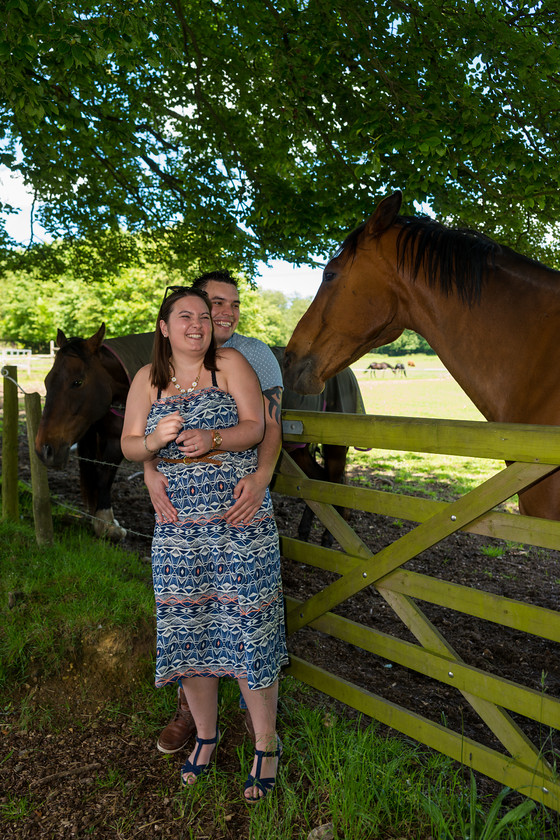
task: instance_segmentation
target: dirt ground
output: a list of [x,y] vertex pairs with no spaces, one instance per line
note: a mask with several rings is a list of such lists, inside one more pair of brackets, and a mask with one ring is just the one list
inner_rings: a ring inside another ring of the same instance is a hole
[[[93,660],[78,663],[63,682],[43,684],[31,674],[26,690],[29,709],[46,706],[72,710],[63,730],[35,731],[31,722],[28,732],[12,726],[9,713],[2,724],[4,754],[0,769],[0,805],[25,796],[33,806],[25,819],[1,824],[4,838],[47,838],[188,837],[171,817],[170,799],[161,790],[177,788],[179,757],[165,758],[156,752],[153,739],[138,737],[134,719],[127,715],[106,720],[95,711],[122,689],[123,680],[132,679],[130,669],[121,670],[131,653],[120,650],[118,638],[99,640]],[[290,651],[405,708],[497,749],[501,749],[493,735],[458,692],[428,678],[305,628],[290,639]],[[458,533],[407,564],[408,568],[440,578],[560,611],[560,553],[510,545],[502,556],[493,556],[501,542]],[[539,691],[560,698],[560,662],[558,645],[515,631],[425,604],[423,608],[432,622],[467,663]],[[128,531],[124,547],[149,557],[152,510],[140,475],[131,464],[120,469],[113,494],[115,515]],[[373,588],[367,588],[336,611],[363,624],[410,641],[415,640]],[[350,524],[374,552],[400,537],[411,526],[390,518],[353,512]],[[322,588],[336,576],[284,559],[283,578],[285,593],[301,600]],[[51,492],[81,510],[75,457],[65,472],[49,473]],[[543,731],[527,719],[515,718],[524,731],[552,762],[557,762],[560,750],[560,732]],[[303,503],[273,494],[279,532],[294,537]],[[243,838],[247,829],[246,809],[240,801],[219,833],[197,834],[197,838]],[[237,766],[236,750],[244,739],[241,719],[231,722],[229,744],[222,753],[224,769]],[[130,828],[114,828],[129,802],[135,802],[135,818]],[[27,481],[26,444],[22,443],[20,478]],[[145,657],[153,640],[139,638],[137,655]],[[479,791],[496,792],[500,788],[478,776]],[[356,714],[326,698],[322,698],[340,713]],[[321,530],[316,523],[310,540],[320,542]],[[107,778],[107,787],[100,787],[99,778]],[[358,478],[350,466],[349,481]],[[104,668],[102,658],[113,664]]]

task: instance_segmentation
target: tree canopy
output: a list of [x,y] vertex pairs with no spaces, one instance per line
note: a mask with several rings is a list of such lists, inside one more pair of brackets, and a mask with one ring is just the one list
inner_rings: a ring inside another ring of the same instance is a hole
[[370,213],[381,196],[397,187],[404,192],[405,212],[414,212],[414,202],[427,202],[441,221],[476,228],[525,253],[554,264],[556,223],[560,215],[560,13],[557,0],[464,0],[243,0],[129,0],[125,3],[81,0],[5,0],[0,11],[0,161],[22,174],[37,196],[39,222],[56,237],[87,237],[106,228],[167,237],[160,258],[172,250],[174,258],[252,271],[257,260],[281,257],[300,264],[329,250]]
[[[0,272],[0,342],[15,342],[39,351],[48,350],[50,340],[55,340],[59,327],[68,336],[89,336],[98,330],[103,321],[106,325],[106,337],[112,337],[154,330],[162,295],[167,285],[193,282],[198,273],[195,268],[173,271],[150,263],[134,264],[104,278],[97,272],[93,283],[79,261],[73,270],[57,262],[58,245],[50,245],[42,249],[47,265],[54,266],[53,277],[48,277],[48,271],[40,272],[37,267]],[[286,345],[298,321],[311,302],[311,298],[288,297],[281,292],[257,291],[240,278],[239,291],[242,304],[239,332],[256,337],[271,345]],[[85,256],[92,252],[86,249]]]

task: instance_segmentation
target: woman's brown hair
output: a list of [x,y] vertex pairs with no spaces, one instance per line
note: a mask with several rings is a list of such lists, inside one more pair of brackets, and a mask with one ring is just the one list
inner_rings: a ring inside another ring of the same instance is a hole
[[[173,307],[177,301],[184,297],[196,297],[203,300],[211,316],[211,303],[206,293],[202,290],[190,287],[168,287],[166,292],[157,317],[152,356],[151,371],[151,384],[159,390],[163,390],[168,386],[170,379],[171,360],[172,352],[169,339],[163,336],[160,326],[161,319],[167,324]],[[203,364],[206,369],[212,371],[218,370],[216,360],[216,346],[214,336],[212,319],[210,319],[212,330],[211,342],[204,357]],[[171,290],[171,294],[167,295],[167,290]]]

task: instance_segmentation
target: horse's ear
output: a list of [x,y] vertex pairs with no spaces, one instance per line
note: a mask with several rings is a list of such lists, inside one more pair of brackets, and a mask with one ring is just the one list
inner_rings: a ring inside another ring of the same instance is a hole
[[366,221],[365,232],[371,236],[378,236],[386,231],[394,222],[399,212],[402,201],[402,191],[395,191],[393,194],[387,197],[380,202],[372,216]]
[[67,343],[67,340],[65,335],[61,329],[57,330],[56,342],[58,349],[62,348],[63,345]]
[[105,325],[103,322],[98,331],[85,342],[89,350],[92,354],[96,353],[100,346],[103,340],[105,333]]

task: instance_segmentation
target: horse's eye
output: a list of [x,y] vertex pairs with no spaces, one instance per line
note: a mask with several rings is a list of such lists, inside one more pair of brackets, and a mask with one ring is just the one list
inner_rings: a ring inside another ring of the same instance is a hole
[[325,271],[323,274],[323,280],[326,282],[332,281],[335,277],[336,273],[331,271],[329,272]]
[[71,385],[71,388],[80,388],[83,384],[83,380],[79,379],[77,379],[73,381]]

